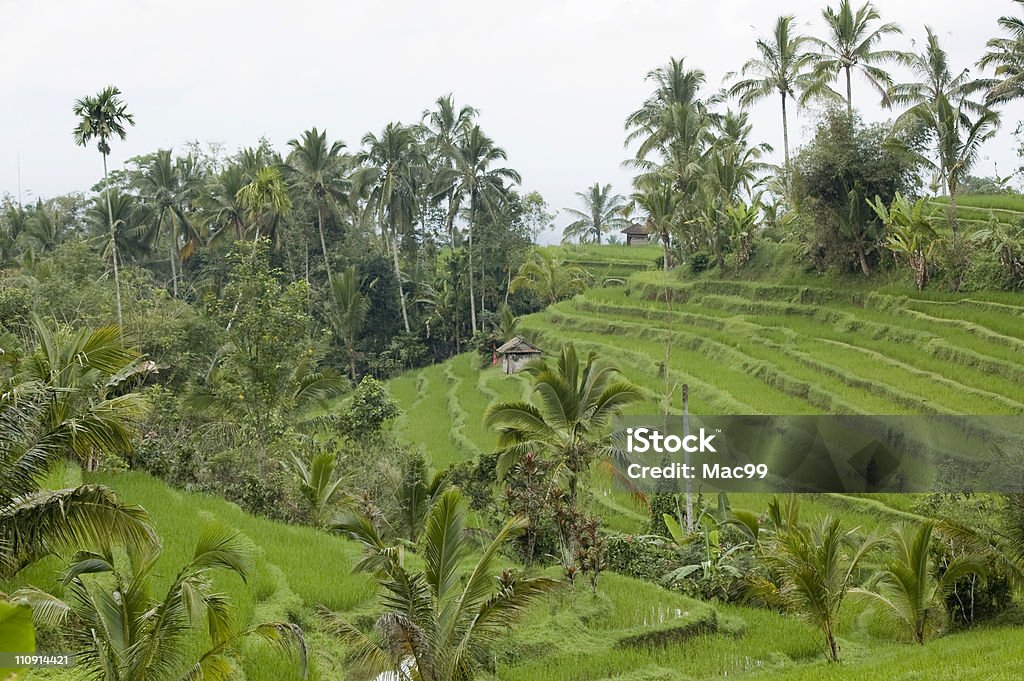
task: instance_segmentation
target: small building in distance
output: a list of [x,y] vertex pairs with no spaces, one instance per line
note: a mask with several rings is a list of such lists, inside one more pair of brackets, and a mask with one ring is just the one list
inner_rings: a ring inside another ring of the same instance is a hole
[[530,361],[541,357],[543,353],[540,349],[520,336],[515,336],[498,348],[496,352],[502,357],[502,369],[507,374],[517,373]]
[[640,223],[635,223],[624,229],[620,232],[625,235],[627,246],[642,245],[650,244],[651,234],[648,228],[644,225]]

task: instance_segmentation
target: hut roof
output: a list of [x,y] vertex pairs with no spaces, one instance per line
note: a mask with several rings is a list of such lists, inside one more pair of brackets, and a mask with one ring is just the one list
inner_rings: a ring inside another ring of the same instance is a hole
[[520,336],[515,336],[497,349],[496,352],[503,354],[543,354],[540,349]]
[[646,226],[640,223],[634,223],[620,232],[627,235],[650,235],[650,230]]

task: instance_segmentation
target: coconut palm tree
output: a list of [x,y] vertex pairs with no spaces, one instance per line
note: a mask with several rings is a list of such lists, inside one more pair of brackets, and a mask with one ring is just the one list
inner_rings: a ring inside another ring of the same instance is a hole
[[308,463],[296,455],[291,455],[291,468],[298,479],[300,492],[307,506],[311,521],[317,527],[324,527],[331,506],[338,496],[343,479],[337,475],[337,454],[332,451],[318,451],[311,458]]
[[841,0],[837,10],[827,6],[822,12],[826,24],[827,38],[809,37],[809,45],[817,48],[818,52],[812,52],[810,57],[814,67],[813,75],[820,81],[814,88],[818,93],[828,93],[837,98],[843,97],[828,86],[841,76],[845,77],[846,93],[845,98],[850,116],[853,116],[852,91],[852,71],[859,71],[882,97],[883,102],[887,102],[892,80],[888,72],[879,65],[888,63],[905,61],[905,55],[900,51],[878,49],[879,43],[888,35],[902,33],[900,27],[893,23],[880,23],[881,16],[869,1],[855,10],[850,0]]
[[[72,133],[76,144],[83,147],[95,140],[102,157],[104,173],[104,193],[107,198],[109,207],[109,184],[108,177],[107,158],[111,150],[109,142],[115,137],[124,140],[127,134],[127,126],[134,126],[134,119],[121,99],[121,92],[116,86],[108,86],[94,96],[87,96],[76,100],[72,112],[80,120]],[[118,325],[123,327],[118,256],[112,211],[108,210],[110,227],[110,246],[115,282]]]
[[445,228],[448,235],[451,247],[455,248],[455,232],[454,223],[464,198],[458,190],[453,173],[435,172],[441,169],[453,170],[455,166],[455,150],[464,140],[466,132],[471,128],[479,110],[467,105],[457,108],[452,95],[448,94],[437,99],[435,110],[425,110],[421,119],[426,130],[428,147],[435,173],[435,199],[445,199],[447,203],[445,213]]
[[834,662],[839,660],[840,651],[836,638],[836,625],[839,613],[846,596],[853,587],[857,571],[863,561],[878,544],[878,538],[873,535],[863,539],[858,537],[855,530],[843,531],[837,518],[826,517],[814,526],[793,525],[776,534],[765,550],[766,559],[777,581],[774,585],[759,584],[756,591],[762,599],[794,612],[806,621],[820,629],[825,639],[828,659]]
[[182,240],[189,245],[189,253],[195,252],[199,235],[187,210],[196,189],[188,182],[190,177],[182,173],[183,165],[175,162],[169,150],[158,150],[154,156],[143,163],[134,183],[149,208],[149,224],[147,242],[157,244],[163,235],[167,233],[170,250],[170,259],[173,296],[178,296],[178,266],[183,258]]
[[[238,661],[244,656],[240,643],[257,637],[282,649],[298,650],[298,665],[305,670],[305,645],[300,627],[280,621],[239,629],[234,625],[238,610],[222,592],[215,588],[211,576],[223,570],[247,579],[253,568],[252,546],[236,532],[211,526],[202,530],[192,560],[179,571],[162,598],[152,597],[159,551],[152,551],[136,558],[127,568],[119,567],[110,551],[78,553],[62,575],[63,598],[30,586],[16,591],[14,597],[29,602],[36,624],[69,630],[77,661],[93,678],[111,681],[134,679],[141,681],[176,681],[180,679],[228,679],[238,674]],[[210,638],[209,647],[190,658],[188,642],[203,618]]]
[[[517,171],[507,167],[493,167],[496,162],[507,160],[507,153],[485,134],[478,125],[474,125],[466,131],[463,141],[454,149],[454,191],[464,196],[468,202],[468,243],[469,291],[471,310],[471,327],[474,332],[478,331],[474,279],[474,229],[479,215],[485,210],[494,212],[507,191],[506,183],[520,183],[521,178]],[[481,296],[481,314],[483,311],[483,302]]]
[[229,236],[236,240],[241,240],[245,237],[246,219],[246,210],[238,200],[241,190],[252,180],[240,164],[231,164],[222,170],[208,186],[206,191],[202,193],[199,202],[210,237],[210,241],[220,241]]
[[893,85],[888,98],[890,104],[911,107],[929,104],[935,102],[939,96],[944,96],[952,102],[958,103],[964,111],[973,114],[980,114],[987,108],[983,103],[972,99],[974,95],[993,85],[991,80],[972,79],[970,69],[964,68],[955,72],[951,69],[947,52],[941,46],[937,36],[931,28],[926,26],[926,43],[923,51],[906,54],[906,65],[917,80]]
[[362,143],[365,149],[358,158],[363,167],[356,176],[357,185],[365,189],[369,199],[367,206],[378,223],[386,247],[390,246],[405,331],[409,334],[410,328],[399,256],[400,232],[408,233],[413,227],[417,205],[417,187],[421,170],[426,160],[413,128],[397,123],[389,123],[379,136],[368,132],[363,138]]
[[594,243],[601,244],[602,235],[612,230],[628,227],[628,222],[622,212],[626,204],[625,198],[617,194],[612,194],[612,188],[610,184],[601,185],[595,182],[586,192],[575,192],[584,207],[583,211],[571,208],[565,209],[569,216],[576,219],[563,229],[563,242],[576,237],[582,242],[588,238],[592,238]]
[[338,141],[328,144],[326,130],[321,132],[315,127],[304,132],[301,139],[292,139],[288,143],[292,150],[287,160],[286,171],[295,178],[299,186],[316,207],[318,231],[328,279],[329,286],[334,284],[326,244],[324,225],[324,216],[346,200],[344,170],[344,142]]
[[934,101],[916,106],[909,110],[908,114],[926,128],[931,133],[935,160],[925,155],[910,151],[921,163],[937,170],[950,198],[950,222],[955,238],[959,237],[959,225],[957,217],[957,195],[960,185],[967,177],[978,159],[982,145],[995,134],[999,126],[999,115],[990,109],[985,109],[972,120],[964,103],[953,103],[948,96],[940,93]]
[[[790,170],[790,152],[787,104],[789,99],[797,100],[797,91],[801,93],[800,103],[817,93],[816,81],[811,74],[813,59],[807,49],[810,38],[792,31],[792,25],[795,20],[794,16],[779,16],[771,38],[759,38],[756,44],[759,56],[746,62],[739,73],[744,79],[733,84],[728,91],[730,96],[739,98],[740,105],[745,107],[777,94],[781,101],[784,147],[784,156],[787,184]],[[737,76],[730,73],[726,78]]]
[[678,212],[681,200],[680,195],[670,182],[652,176],[642,183],[638,183],[638,187],[633,196],[634,205],[646,215],[646,224],[649,233],[658,235],[663,247],[663,268],[667,272],[672,264],[671,251],[673,235],[676,231],[679,220]]
[[888,544],[893,556],[864,588],[853,589],[852,593],[865,601],[888,620],[907,629],[916,643],[923,645],[929,635],[944,624],[946,613],[945,598],[952,590],[957,581],[972,574],[984,575],[988,570],[986,556],[970,551],[957,555],[944,565],[940,574],[931,561],[937,524],[931,520],[912,525],[902,525],[892,531]]
[[[990,105],[1007,102],[1024,96],[1024,18],[1003,15],[997,22],[1007,35],[993,38],[987,42],[987,52],[978,63],[981,68],[993,67],[997,78],[990,86],[987,93],[986,102]],[[1024,8],[1024,0],[1014,0],[1019,5]]]
[[614,367],[600,363],[595,353],[590,353],[582,367],[573,344],[562,345],[557,363],[552,366],[545,360],[528,366],[525,370],[533,382],[532,401],[497,402],[489,406],[485,414],[485,424],[499,433],[499,445],[503,450],[498,465],[499,479],[529,451],[542,450],[551,455],[568,476],[570,499],[575,503],[579,480],[601,448],[599,431],[627,406],[643,398],[639,388],[623,378]]
[[349,357],[350,377],[353,382],[357,380],[356,360],[358,353],[356,345],[358,336],[365,325],[370,303],[364,288],[372,288],[375,282],[366,287],[365,278],[360,276],[355,266],[351,266],[341,272],[338,277],[332,284],[332,294],[327,309],[327,315],[335,334],[339,336],[345,345]]
[[523,529],[526,521],[517,517],[506,522],[468,570],[463,569],[474,550],[465,502],[457,488],[445,490],[431,507],[423,532],[423,569],[414,571],[406,564],[402,544],[394,545],[385,541],[366,517],[353,517],[340,528],[343,533],[365,545],[366,557],[357,568],[374,574],[383,591],[382,602],[386,611],[377,620],[371,632],[367,632],[326,609],[320,608],[329,628],[350,647],[356,666],[366,674],[391,674],[393,678],[423,681],[470,681],[493,643],[505,634],[526,606],[556,585],[556,581],[542,577],[519,577],[507,571],[494,575],[500,552],[510,538]]
[[642,106],[627,117],[625,125],[627,131],[626,146],[639,139],[642,143],[635,157],[639,159],[646,158],[645,151],[655,146],[654,142],[646,141],[654,137],[656,141],[664,142],[664,135],[659,135],[666,111],[675,105],[686,107],[695,106],[703,112],[707,108],[699,93],[706,83],[706,74],[700,69],[686,69],[684,59],[671,58],[667,64],[648,72],[645,79],[655,84],[654,92],[647,98]]

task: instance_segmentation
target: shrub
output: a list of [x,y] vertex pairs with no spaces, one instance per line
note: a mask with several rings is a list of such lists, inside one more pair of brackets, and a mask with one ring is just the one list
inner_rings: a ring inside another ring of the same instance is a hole
[[710,269],[714,266],[714,262],[710,256],[704,252],[697,252],[692,255],[689,260],[689,264],[691,273],[696,274],[704,272]]

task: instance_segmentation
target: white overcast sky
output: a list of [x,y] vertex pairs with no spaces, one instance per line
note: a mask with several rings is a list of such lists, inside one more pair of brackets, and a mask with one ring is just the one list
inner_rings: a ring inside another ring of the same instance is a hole
[[[755,38],[770,33],[778,14],[795,13],[804,32],[821,33],[821,0],[522,0],[508,3],[462,0],[367,2],[332,1],[136,0],[126,1],[0,0],[0,193],[18,194],[19,158],[22,199],[89,188],[101,172],[98,154],[72,144],[72,101],[111,83],[120,87],[137,122],[125,143],[115,143],[111,163],[116,168],[131,156],[193,140],[222,142],[231,152],[265,135],[279,149],[305,129],[316,125],[354,148],[367,130],[377,131],[390,121],[413,122],[439,95],[453,91],[457,101],[479,107],[482,127],[509,152],[509,164],[521,171],[525,190],[539,190],[555,209],[576,205],[574,194],[595,181],[612,183],[617,192],[628,193],[630,175],[623,167],[623,120],[650,92],[643,75],[672,56],[685,56],[689,66],[704,68],[713,87],[752,56]],[[997,33],[997,17],[1017,11],[1010,0],[876,0],[884,19],[900,23],[905,33],[888,44],[908,49],[910,39],[923,40],[925,22],[936,29],[955,66],[971,66],[983,52],[985,40]],[[988,144],[978,174],[1007,173],[1018,166],[1012,134],[1024,105],[1005,107],[1002,133]],[[782,136],[776,98],[752,109],[756,137],[772,143],[781,156]],[[854,83],[854,99],[870,121],[885,117],[867,83]],[[797,141],[804,137],[811,118],[806,113],[790,125]]]

